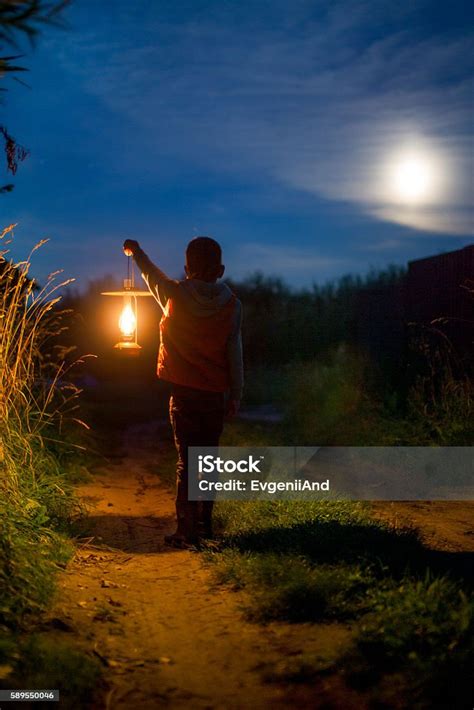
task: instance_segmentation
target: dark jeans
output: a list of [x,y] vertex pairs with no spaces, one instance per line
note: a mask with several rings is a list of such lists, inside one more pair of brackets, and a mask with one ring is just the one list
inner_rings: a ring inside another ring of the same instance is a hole
[[[173,385],[170,400],[170,416],[178,458],[176,472],[176,502],[178,521],[178,528],[183,532],[184,518],[186,518],[186,532],[196,533],[198,517],[198,503],[188,501],[188,447],[196,447],[203,446],[218,447],[223,428],[226,402],[224,393],[209,392],[181,386]],[[211,506],[204,506],[208,510],[206,526],[210,527]],[[180,528],[180,517],[182,524]]]

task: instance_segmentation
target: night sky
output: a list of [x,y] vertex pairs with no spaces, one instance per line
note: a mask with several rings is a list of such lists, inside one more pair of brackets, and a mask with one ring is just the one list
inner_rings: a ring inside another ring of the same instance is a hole
[[[111,272],[121,276],[126,264],[120,248],[124,237],[137,238],[149,255],[172,276],[181,275],[185,243],[198,234],[209,234],[221,242],[229,276],[239,279],[257,270],[282,276],[293,286],[306,286],[348,273],[364,273],[369,269],[459,248],[472,242],[473,19],[466,0],[373,0],[369,2],[326,0],[220,0],[215,2],[143,0],[76,0],[66,14],[68,30],[46,29],[34,50],[26,47],[27,88],[8,79],[1,121],[32,154],[18,170],[14,193],[0,197],[1,223],[19,222],[12,254],[19,259],[37,239],[50,236],[51,242],[37,254],[35,270],[39,278],[59,267],[85,287],[88,280]],[[421,197],[400,189],[398,167],[409,159],[422,173]],[[12,181],[2,166],[1,184]]]

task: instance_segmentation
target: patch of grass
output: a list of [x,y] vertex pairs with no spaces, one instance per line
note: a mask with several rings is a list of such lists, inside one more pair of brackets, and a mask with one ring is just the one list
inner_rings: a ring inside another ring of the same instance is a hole
[[384,673],[403,672],[414,694],[413,699],[423,703],[423,699],[435,701],[444,707],[464,707],[473,696],[472,669],[474,665],[474,600],[466,595],[458,584],[447,578],[431,578],[428,574],[424,580],[406,579],[392,589],[375,591],[373,607],[361,620],[356,629],[354,649],[346,659],[349,665],[352,682],[358,685],[371,685],[379,680]]
[[305,557],[313,562],[330,564],[341,563],[365,563],[381,576],[387,567],[393,574],[402,575],[409,569],[426,569],[426,552],[416,532],[411,529],[400,529],[395,531],[386,523],[372,518],[367,504],[358,502],[308,501],[273,501],[257,502],[223,502],[216,506],[216,529],[221,531],[224,544],[244,553],[248,552],[288,554]]
[[374,667],[382,667],[386,662],[392,667],[401,661],[407,660],[421,668],[428,657],[443,661],[456,649],[465,649],[468,641],[472,649],[474,637],[474,605],[460,589],[458,584],[446,578],[432,578],[428,575],[424,580],[416,580],[406,579],[392,589],[374,592],[372,611],[365,617],[358,630],[357,644]]
[[356,565],[312,565],[307,558],[272,554],[243,554],[231,549],[217,555],[215,571],[216,578],[219,582],[246,589],[250,601],[246,607],[247,618],[259,621],[265,621],[282,619],[294,622],[327,620],[335,618],[341,620],[352,618],[368,607],[369,602],[368,594],[373,578],[367,571]]
[[[94,706],[93,702],[100,690],[101,668],[98,660],[75,648],[65,641],[34,635],[20,641],[13,656],[10,655],[11,673],[8,677],[0,681],[0,687],[19,690],[27,688],[36,689],[58,689],[60,693],[60,707],[69,710]],[[50,708],[52,703],[34,702],[36,708]]]
[[320,522],[357,523],[367,523],[371,521],[368,506],[364,503],[348,501],[248,501],[231,502],[227,501],[216,504],[215,513],[216,522],[219,527],[226,542],[233,543],[241,538],[246,540],[245,536],[267,531],[273,531],[277,536],[279,532],[291,529],[303,524]]
[[[274,502],[221,503],[216,506],[216,521],[221,534],[221,548],[206,553],[213,565],[216,581],[244,591],[246,616],[256,621],[283,620],[294,622],[352,621],[354,632],[352,648],[341,655],[336,664],[354,684],[364,688],[373,687],[375,701],[383,700],[382,688],[390,677],[413,698],[411,706],[428,707],[431,700],[437,696],[447,699],[444,707],[462,707],[457,703],[469,701],[469,669],[474,664],[473,603],[461,578],[458,582],[445,575],[436,576],[429,570],[433,562],[445,559],[448,572],[452,557],[440,558],[424,548],[415,531],[395,529],[370,517],[369,508],[363,504],[348,502]],[[329,669],[318,661],[312,671],[310,658],[294,669],[296,683]]]
[[0,506],[0,623],[14,626],[30,620],[32,615],[36,615],[47,607],[55,587],[55,575],[60,567],[64,567],[72,552],[72,545],[69,540],[57,532],[46,527],[42,523],[47,514],[45,508],[35,501],[31,501],[31,506],[23,509],[9,505],[7,501],[1,501]]

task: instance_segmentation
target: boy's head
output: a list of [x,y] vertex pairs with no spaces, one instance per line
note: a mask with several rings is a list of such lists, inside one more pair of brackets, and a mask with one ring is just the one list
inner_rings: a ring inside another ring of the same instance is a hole
[[190,241],[186,250],[186,260],[185,271],[188,278],[194,278],[209,282],[214,282],[224,274],[225,267],[221,264],[222,254],[221,247],[214,239],[204,236],[199,236]]

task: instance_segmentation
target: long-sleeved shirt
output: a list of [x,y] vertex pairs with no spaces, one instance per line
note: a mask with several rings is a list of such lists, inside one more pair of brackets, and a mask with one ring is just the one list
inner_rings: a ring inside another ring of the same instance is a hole
[[[168,299],[179,298],[190,312],[198,317],[211,316],[219,311],[232,297],[232,292],[225,283],[211,283],[196,279],[175,280],[170,278],[150,260],[143,250],[137,249],[134,254],[134,258],[150,291],[164,312]],[[242,307],[240,301],[236,298],[231,332],[227,341],[226,352],[229,370],[230,386],[230,395],[232,399],[241,400],[243,385],[243,363],[241,329],[242,321]]]

